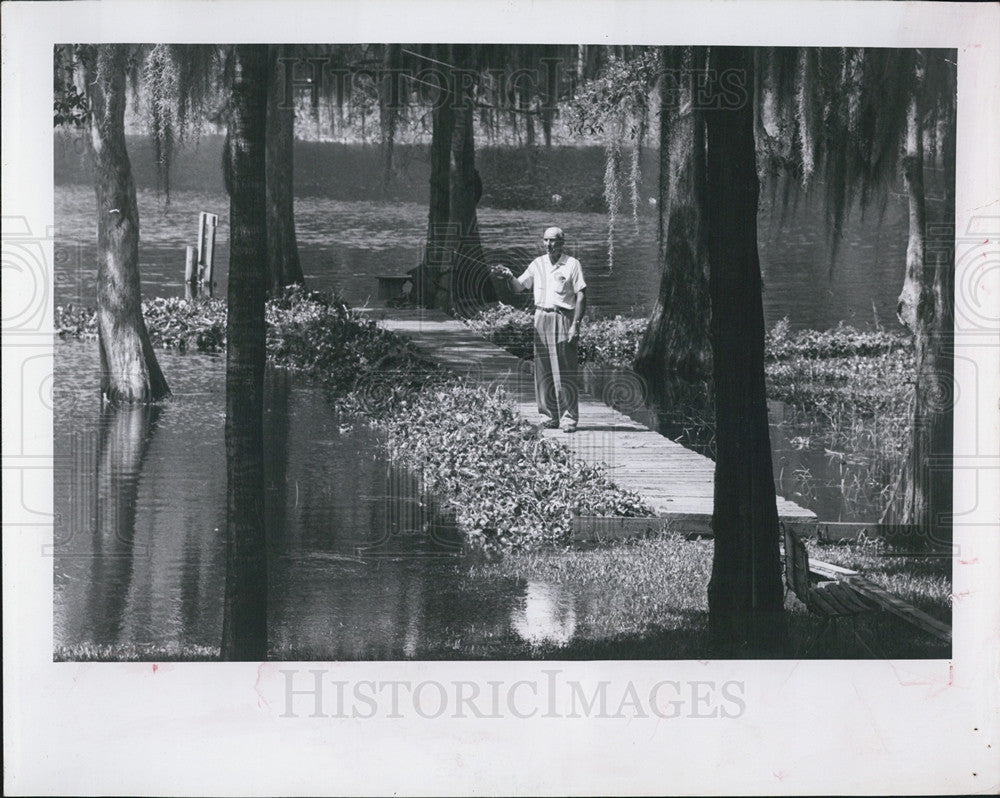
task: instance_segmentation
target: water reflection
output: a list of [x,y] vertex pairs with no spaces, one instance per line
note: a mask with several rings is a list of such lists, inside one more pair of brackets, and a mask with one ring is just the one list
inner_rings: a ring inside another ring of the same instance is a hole
[[94,467],[96,477],[90,562],[92,566],[87,595],[87,614],[95,619],[96,633],[100,638],[115,639],[126,624],[125,616],[126,602],[131,587],[136,553],[135,520],[139,483],[144,464],[160,413],[160,407],[116,407],[104,406],[99,421],[99,439]]
[[[269,658],[352,659],[457,656],[500,656],[510,650],[512,617],[524,594],[524,586],[511,580],[477,581],[469,577],[470,555],[463,552],[453,517],[428,494],[418,475],[387,461],[377,436],[362,420],[336,415],[319,392],[292,382],[287,375],[270,371],[266,374],[263,434],[267,574],[265,595],[258,577],[245,581],[265,620]],[[57,514],[54,607],[55,647],[71,654],[74,646],[155,647],[175,650],[193,646],[218,647],[223,633],[226,580],[237,576],[226,560],[226,492],[224,359],[207,356],[160,354],[175,395],[161,407],[101,413],[97,397],[98,358],[96,344],[60,342],[56,348],[55,419],[55,490]]]
[[545,643],[552,644],[566,644],[573,638],[577,623],[576,605],[577,595],[564,584],[532,580],[528,580],[522,602],[512,614],[512,624],[514,629],[525,641],[536,645]]

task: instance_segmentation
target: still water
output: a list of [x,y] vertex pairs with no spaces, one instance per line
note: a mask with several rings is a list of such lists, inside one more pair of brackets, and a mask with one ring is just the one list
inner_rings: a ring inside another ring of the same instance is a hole
[[[268,541],[268,634],[270,650],[282,658],[381,659],[446,655],[459,650],[466,656],[501,656],[517,645],[569,642],[587,598],[558,583],[467,579],[477,555],[463,552],[452,518],[426,494],[413,474],[388,462],[371,427],[333,412],[318,391],[291,382],[287,375],[271,370],[267,376],[264,450]],[[128,410],[102,415],[97,398],[97,345],[60,342],[55,351],[55,507],[57,515],[54,578],[54,646],[97,645],[218,646],[221,638],[225,572],[225,517],[226,495],[224,358],[210,356],[159,354],[175,395],[160,408]]]
[[[759,228],[766,320],[769,326],[787,315],[793,328],[827,329],[844,320],[857,326],[869,326],[877,317],[882,324],[895,325],[894,308],[902,282],[907,230],[900,204],[889,205],[882,225],[849,225],[837,251],[832,271],[821,213],[809,206],[783,220],[762,211]],[[613,264],[608,261],[606,216],[602,213],[548,209],[518,210],[483,207],[478,215],[487,261],[507,263],[516,272],[541,253],[541,231],[554,220],[568,232],[567,251],[582,261],[588,283],[588,303],[593,313],[647,316],[658,292],[660,276],[656,261],[656,220],[652,210],[645,209],[636,227],[630,218],[621,223]],[[337,289],[349,304],[360,305],[375,301],[378,274],[401,274],[420,263],[422,238],[426,233],[426,205],[414,202],[345,201],[317,195],[296,198],[296,229],[304,274],[310,289]],[[153,188],[139,189],[141,286],[144,296],[183,296],[184,247],[196,243],[199,211],[219,214],[216,255],[216,295],[225,296],[228,267],[228,198],[222,193],[175,189],[168,206]],[[91,186],[72,184],[55,187],[55,304],[94,305],[96,294],[95,196]]]
[[[267,380],[265,432],[269,645],[275,657],[345,659],[462,656],[505,657],[529,644],[566,644],[579,637],[592,598],[561,583],[470,580],[474,556],[462,550],[452,521],[407,471],[387,461],[371,428],[333,413],[319,392],[271,371]],[[55,350],[55,644],[218,646],[221,635],[225,570],[224,360],[219,357],[157,353],[175,395],[159,409],[102,413],[98,397],[96,343],[59,342]],[[889,326],[902,277],[906,235],[901,198],[892,198],[880,222],[852,218],[832,265],[820,208],[805,203],[784,217],[771,213],[765,196],[759,229],[767,323],[788,316],[793,327],[827,329],[842,320],[864,327],[877,319]],[[331,154],[314,144],[303,192],[296,199],[297,232],[303,267],[310,288],[335,289],[353,306],[373,301],[378,274],[399,274],[419,262],[427,205],[409,194],[387,200],[323,190]],[[487,258],[518,268],[539,253],[540,230],[556,222],[569,233],[568,250],[585,265],[591,307],[599,314],[646,315],[657,292],[655,207],[644,204],[636,227],[629,218],[621,224],[614,263],[608,263],[605,214],[566,206],[538,190],[529,209],[482,206],[478,216]],[[215,295],[225,296],[228,261],[228,203],[216,176],[176,181],[169,206],[142,176],[139,164],[140,256],[143,296],[183,296],[184,245],[194,244],[200,210],[219,214]],[[95,198],[91,184],[63,180],[55,188],[55,304],[95,304]],[[835,467],[824,453],[795,445],[794,432],[778,426],[772,428],[776,479],[783,494],[814,508],[826,520],[854,520],[838,503]],[[818,474],[822,483],[807,499],[795,496],[798,473]],[[560,165],[572,164],[575,154],[562,152]],[[526,177],[512,173],[511,193]]]

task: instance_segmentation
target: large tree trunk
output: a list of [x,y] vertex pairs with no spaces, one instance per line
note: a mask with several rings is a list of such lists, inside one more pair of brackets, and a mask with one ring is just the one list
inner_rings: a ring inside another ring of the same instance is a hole
[[[675,59],[677,48],[664,48],[661,55],[660,162],[659,209],[660,231],[659,265],[662,275],[658,297],[636,355],[634,369],[646,380],[653,401],[664,402],[672,378],[695,381],[707,378],[711,371],[711,352],[709,344],[708,252],[702,213],[705,196],[705,132],[704,113],[692,102],[695,76],[704,66],[704,48],[696,48],[690,70],[691,78],[683,99],[671,91],[669,67],[681,65]],[[678,105],[690,105],[690,112],[678,114]]]
[[[782,654],[788,641],[783,612],[778,522],[765,393],[764,354],[764,323],[757,229],[759,183],[757,177],[752,105],[745,101],[739,107],[706,110],[707,144],[707,190],[706,219],[709,244],[711,319],[717,445],[713,524],[715,553],[708,592],[711,633],[714,645],[721,650],[744,651],[752,656]],[[750,48],[712,47],[711,60],[716,76],[734,70],[753,79]]]
[[278,58],[291,56],[289,45],[271,45],[269,55],[270,76],[268,94],[266,144],[266,175],[268,274],[268,286],[273,295],[286,286],[304,283],[297,245],[294,215],[293,162],[295,110],[293,98],[284,96],[283,68]]
[[229,140],[231,186],[230,219],[230,261],[228,295],[226,390],[227,509],[227,561],[222,644],[223,660],[263,660],[267,652],[266,572],[263,454],[263,387],[265,360],[265,283],[267,271],[267,220],[265,197],[265,136],[267,109],[268,45],[237,45],[235,49]]
[[[904,284],[897,303],[897,318],[913,334],[916,366],[915,392],[911,422],[911,444],[897,490],[882,518],[883,524],[909,526],[909,531],[898,541],[917,548],[948,546],[951,542],[951,529],[954,359],[952,347],[954,258],[953,254],[954,204],[953,181],[946,178],[946,217],[938,226],[944,233],[933,245],[933,257],[928,256],[926,244],[927,218],[925,205],[922,96],[924,68],[919,51],[915,55],[915,83],[908,107],[906,149],[903,165],[909,208],[909,230]],[[944,157],[953,164],[953,150]],[[952,167],[945,175],[955,175]]]
[[95,168],[95,185],[98,219],[97,323],[101,364],[101,390],[103,398],[115,404],[157,401],[170,393],[152,347],[142,314],[138,258],[139,220],[134,182],[125,139],[124,121],[128,45],[83,46],[80,51],[91,109],[90,132],[91,151]]
[[[436,301],[438,274],[451,263],[447,247],[447,233],[450,210],[450,152],[453,126],[452,101],[448,73],[440,73],[440,91],[432,110],[432,138],[430,150],[431,171],[428,221],[425,256],[417,275],[414,290],[421,305],[432,307]],[[451,61],[451,45],[436,45],[434,55],[437,60],[446,63]]]
[[475,63],[473,45],[455,45],[452,50],[455,64],[452,107],[454,115],[451,142],[450,199],[446,246],[452,262],[451,305],[463,313],[482,303],[497,300],[485,261],[479,233],[476,206],[482,194],[482,183],[475,166],[474,152],[472,80]]

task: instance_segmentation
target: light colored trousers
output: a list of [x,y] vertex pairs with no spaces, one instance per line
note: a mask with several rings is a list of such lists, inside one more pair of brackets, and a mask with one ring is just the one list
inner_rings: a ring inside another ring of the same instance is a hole
[[534,375],[536,396],[539,412],[566,425],[576,425],[579,419],[578,398],[579,389],[578,374],[578,339],[570,343],[568,339],[574,311],[561,309],[546,311],[536,309],[534,320]]

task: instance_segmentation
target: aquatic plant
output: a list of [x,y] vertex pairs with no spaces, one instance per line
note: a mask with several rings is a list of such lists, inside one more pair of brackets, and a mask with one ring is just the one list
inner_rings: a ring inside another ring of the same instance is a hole
[[603,467],[575,458],[564,446],[539,436],[535,428],[519,417],[509,396],[501,390],[456,380],[416,393],[406,409],[382,418],[391,456],[406,463],[419,472],[431,492],[447,497],[453,506],[461,529],[473,540],[488,547],[519,548],[541,543],[568,542],[574,516],[647,517],[655,515],[638,494],[620,489],[609,480]]

